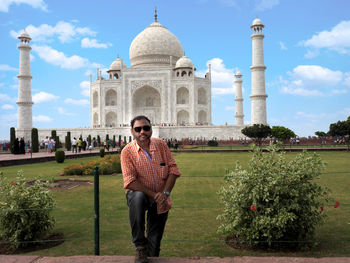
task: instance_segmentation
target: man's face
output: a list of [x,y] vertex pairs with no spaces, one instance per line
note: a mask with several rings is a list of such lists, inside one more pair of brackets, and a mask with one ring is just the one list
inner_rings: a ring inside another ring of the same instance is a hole
[[[151,138],[152,134],[152,128],[150,124],[147,120],[143,119],[139,120],[136,120],[132,129],[131,130],[132,135],[133,135],[137,142],[142,142],[140,143],[147,141]],[[147,131],[144,130],[145,125],[146,127],[145,129],[147,130],[147,126],[149,126],[151,130]],[[135,131],[135,129],[138,130],[141,128],[139,127],[143,127],[141,129],[140,131]]]

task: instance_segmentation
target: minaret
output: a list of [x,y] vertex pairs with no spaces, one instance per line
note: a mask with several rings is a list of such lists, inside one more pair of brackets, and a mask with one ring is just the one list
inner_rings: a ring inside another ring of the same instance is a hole
[[18,117],[17,132],[16,136],[19,138],[23,137],[25,141],[31,141],[32,119],[32,109],[33,101],[32,103],[31,80],[32,78],[30,70],[30,52],[31,48],[29,43],[31,39],[27,32],[24,30],[18,38],[20,41],[18,48],[20,51],[20,62],[18,78],[19,80],[18,99],[17,103],[18,107]]
[[235,80],[235,95],[236,93],[235,100],[235,124],[238,125],[244,125],[243,103],[242,88],[242,75],[240,71],[238,69],[235,75],[236,79]]
[[266,109],[266,101],[267,95],[265,92],[265,71],[266,67],[264,64],[263,41],[264,35],[262,32],[264,26],[259,18],[255,18],[251,27],[254,32],[251,36],[252,42],[252,66],[250,67],[251,71],[251,96],[250,94],[251,102],[251,124],[267,124]]

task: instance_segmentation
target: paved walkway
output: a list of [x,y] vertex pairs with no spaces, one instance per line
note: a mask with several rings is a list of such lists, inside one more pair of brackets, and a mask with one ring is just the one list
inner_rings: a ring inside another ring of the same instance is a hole
[[[150,258],[148,263],[291,263],[341,263],[350,263],[350,258],[345,257],[319,258],[310,258],[288,257],[228,257],[224,258],[214,257],[203,257],[181,258],[171,257],[173,258]],[[0,263],[134,263],[134,257],[130,256],[82,256],[60,257],[51,257],[29,256],[10,256],[0,255]]]

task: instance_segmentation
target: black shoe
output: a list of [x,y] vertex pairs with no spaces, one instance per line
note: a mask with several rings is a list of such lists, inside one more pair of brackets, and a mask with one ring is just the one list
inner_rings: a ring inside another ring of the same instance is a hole
[[136,248],[136,252],[135,261],[133,262],[138,263],[148,263],[147,252],[147,248],[142,246],[140,246]]

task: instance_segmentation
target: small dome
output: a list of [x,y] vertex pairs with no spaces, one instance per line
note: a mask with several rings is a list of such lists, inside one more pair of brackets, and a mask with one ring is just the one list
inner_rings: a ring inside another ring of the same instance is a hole
[[175,68],[192,68],[194,67],[192,61],[188,57],[184,56],[182,56],[176,63]]
[[149,66],[162,66],[170,64],[170,57],[173,57],[173,63],[181,57],[183,53],[182,45],[175,35],[170,32],[167,28],[163,26],[158,22],[154,21],[151,25],[147,27],[139,34],[135,37],[130,46],[129,53],[130,61],[132,67]]
[[27,39],[31,40],[30,36],[29,35],[26,31],[27,30],[23,30],[22,32],[18,37],[18,39]]
[[109,69],[109,71],[121,70],[128,67],[126,65],[122,60],[123,59],[117,58],[118,59],[114,60]]
[[239,69],[237,69],[235,76],[235,77],[240,78],[242,77],[242,75]]
[[254,19],[254,20],[252,24],[252,26],[263,25],[261,20],[258,18]]

